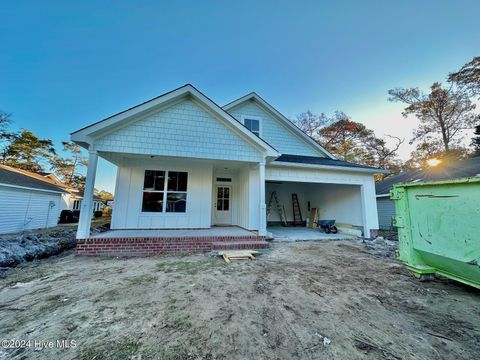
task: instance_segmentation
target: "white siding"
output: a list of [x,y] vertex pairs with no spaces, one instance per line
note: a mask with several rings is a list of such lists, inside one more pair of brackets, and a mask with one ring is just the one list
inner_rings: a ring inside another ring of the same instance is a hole
[[363,226],[362,202],[360,186],[356,185],[321,184],[309,184],[307,192],[307,199],[311,204],[311,208],[315,207],[319,209],[319,218],[324,220],[333,219],[338,223],[348,224],[358,226]]
[[[133,228],[209,228],[211,224],[212,192],[212,177],[213,169],[211,165],[199,164],[192,161],[162,161],[153,159],[131,162],[118,168],[117,183],[115,193],[115,206],[113,207],[112,224],[112,229]],[[144,174],[146,169],[153,170],[187,171],[188,173],[186,213],[141,213],[143,192]]]
[[292,131],[280,121],[265,111],[253,101],[247,101],[231,109],[229,113],[239,121],[242,121],[242,116],[252,116],[261,118],[261,137],[281,153],[286,154],[290,154],[310,156],[319,156],[324,157],[324,154],[300,136]]
[[389,230],[393,229],[392,224],[392,219],[396,213],[394,203],[395,202],[388,197],[377,197],[377,204],[379,224],[379,228],[385,230]]
[[183,157],[247,161],[258,161],[262,158],[262,154],[252,143],[248,141],[222,120],[216,118],[195,102],[191,100],[183,100],[183,101],[141,119],[94,140],[94,148],[99,151]]
[[[21,189],[17,189],[0,185],[0,233],[5,233],[16,232],[30,229],[43,228],[55,226],[58,222],[60,212],[63,208],[62,195],[59,193],[52,193],[33,190]],[[53,207],[49,206],[53,203]]]

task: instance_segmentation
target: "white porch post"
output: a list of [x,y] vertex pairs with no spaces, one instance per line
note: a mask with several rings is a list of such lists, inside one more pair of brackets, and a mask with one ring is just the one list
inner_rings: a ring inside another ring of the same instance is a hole
[[266,211],[265,190],[265,160],[259,163],[259,180],[260,184],[259,195],[259,210],[260,208],[259,230],[258,232],[259,236],[266,236],[267,233],[266,228]]
[[94,187],[97,167],[98,157],[98,153],[94,150],[89,150],[89,155],[87,173],[84,194],[83,199],[81,203],[80,216],[78,225],[76,239],[87,239],[90,235],[90,231],[91,221],[93,214],[93,199]]

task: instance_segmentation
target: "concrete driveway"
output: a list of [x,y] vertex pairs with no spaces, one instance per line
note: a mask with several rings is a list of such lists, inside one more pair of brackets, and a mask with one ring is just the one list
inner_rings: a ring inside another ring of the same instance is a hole
[[274,240],[277,241],[294,241],[317,240],[344,239],[349,239],[356,238],[353,236],[339,233],[335,234],[327,234],[323,232],[319,229],[312,229],[304,227],[289,227],[276,226],[272,227],[268,227],[267,232],[271,233]]

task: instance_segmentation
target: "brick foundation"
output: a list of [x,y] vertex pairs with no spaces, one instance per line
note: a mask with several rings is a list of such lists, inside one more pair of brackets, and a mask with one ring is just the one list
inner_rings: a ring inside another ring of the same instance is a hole
[[265,237],[257,236],[210,236],[208,237],[154,237],[122,238],[100,238],[78,239],[76,243],[76,252],[78,255],[95,256],[150,256],[160,254],[181,254],[199,252],[206,252],[214,250],[260,249],[269,248],[270,244],[265,241]]

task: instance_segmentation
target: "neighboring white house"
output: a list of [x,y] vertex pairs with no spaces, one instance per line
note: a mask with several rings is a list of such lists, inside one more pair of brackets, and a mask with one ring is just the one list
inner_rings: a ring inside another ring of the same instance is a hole
[[[32,177],[34,175],[38,178],[40,177],[46,181],[50,182],[66,190],[67,194],[62,197],[63,202],[62,209],[70,210],[75,211],[80,210],[83,197],[83,191],[78,190],[69,186],[61,181],[55,174],[48,172],[40,172],[38,173],[32,173]],[[101,211],[105,206],[104,200],[95,194],[93,197],[94,202],[93,211]]]
[[376,184],[376,194],[378,214],[379,224],[379,229],[385,230],[389,230],[393,229],[392,220],[396,213],[395,208],[394,201],[390,199],[390,191],[395,184],[422,181],[449,180],[459,178],[480,177],[480,157],[475,157],[469,159],[457,161],[445,165],[441,163],[436,166],[427,168],[423,170],[417,170],[409,172],[405,172],[388,178]]
[[15,169],[8,166],[0,165],[0,234],[23,231],[28,229],[47,228],[57,225],[60,213],[63,208],[63,202],[68,193],[65,190],[53,184],[38,179],[38,175],[27,171]]
[[[234,225],[256,232],[260,237],[267,234],[266,201],[273,190],[277,192],[287,211],[287,216],[291,222],[291,194],[298,193],[303,219],[308,218],[309,205],[320,209],[320,217],[362,228],[365,237],[378,228],[374,175],[384,170],[338,160],[254,92],[221,107],[191,85],[188,84],[72,133],[71,140],[90,151],[85,194],[81,214],[91,214],[93,189],[99,156],[118,166],[111,229],[205,229],[217,225]],[[78,239],[89,239],[90,218],[81,215],[77,235]]]

